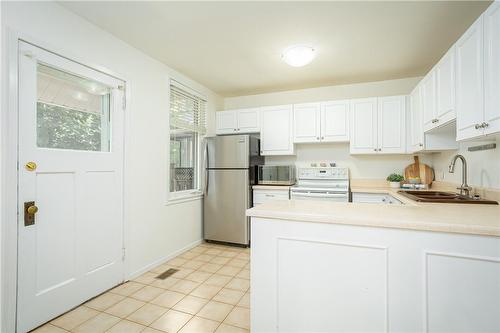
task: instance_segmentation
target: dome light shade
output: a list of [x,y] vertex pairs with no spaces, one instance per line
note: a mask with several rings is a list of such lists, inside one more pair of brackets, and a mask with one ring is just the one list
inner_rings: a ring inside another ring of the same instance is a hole
[[295,67],[301,67],[306,65],[310,63],[315,57],[315,49],[309,46],[303,45],[295,45],[287,48],[283,51],[282,55],[282,59],[289,65]]

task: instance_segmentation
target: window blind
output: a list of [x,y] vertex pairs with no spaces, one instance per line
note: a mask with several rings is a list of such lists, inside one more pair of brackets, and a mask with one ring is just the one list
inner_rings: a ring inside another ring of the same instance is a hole
[[175,85],[170,84],[170,127],[174,126],[186,130],[194,131],[202,134],[206,134],[206,106],[207,102],[201,98],[182,89]]

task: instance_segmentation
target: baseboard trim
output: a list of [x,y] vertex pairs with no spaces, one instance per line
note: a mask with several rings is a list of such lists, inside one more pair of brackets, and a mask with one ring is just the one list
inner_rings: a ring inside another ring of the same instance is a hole
[[157,266],[166,262],[172,259],[180,254],[193,248],[199,245],[203,242],[203,239],[198,239],[200,240],[195,241],[180,249],[149,264],[129,274],[126,280],[134,279],[135,278]]

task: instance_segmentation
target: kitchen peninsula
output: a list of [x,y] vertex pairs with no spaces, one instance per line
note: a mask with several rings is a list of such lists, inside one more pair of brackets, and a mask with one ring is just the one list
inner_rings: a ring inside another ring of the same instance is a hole
[[313,331],[344,332],[396,332],[409,331],[413,332],[464,331],[500,331],[500,205],[434,204],[416,203],[389,189],[378,189],[377,193],[386,193],[401,201],[403,205],[392,205],[289,200],[268,202],[248,210],[247,215],[251,217],[252,246],[251,261],[251,323],[253,332],[298,332]]

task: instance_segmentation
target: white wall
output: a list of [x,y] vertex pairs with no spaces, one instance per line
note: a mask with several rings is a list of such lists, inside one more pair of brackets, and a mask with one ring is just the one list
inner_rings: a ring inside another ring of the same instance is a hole
[[[166,206],[166,200],[168,185],[168,106],[169,78],[173,78],[201,93],[208,98],[209,119],[209,132],[213,132],[215,109],[223,102],[218,96],[206,88],[142,53],[88,22],[52,2],[1,2],[2,10],[2,32],[9,29],[18,33],[32,42],[40,42],[49,48],[68,57],[82,60],[87,64],[95,65],[117,74],[127,80],[127,88],[130,95],[126,117],[125,186],[125,223],[129,225],[128,273],[137,272],[189,245],[202,239],[202,200]],[[5,43],[2,47],[2,60],[6,57]],[[8,220],[1,223],[17,224],[15,220]],[[6,82],[6,76],[2,76],[2,82]]]
[[[448,173],[448,167],[453,156],[457,154],[461,154],[466,158],[468,167],[468,182],[471,186],[500,189],[500,147],[490,150],[470,152],[466,148],[484,144],[487,142],[470,142],[460,144],[460,149],[456,151],[445,152],[433,154],[432,160],[432,164],[435,170],[437,180],[442,180],[459,184],[461,183],[462,167],[461,162],[457,161],[454,174]],[[499,145],[497,141],[497,146]]]
[[[233,97],[224,99],[224,105],[225,109],[287,104],[314,102],[332,100],[407,94],[414,88],[421,78],[417,77],[403,79],[345,85],[333,86],[246,96]],[[306,165],[311,162],[326,161],[324,162],[335,161],[337,165],[350,168],[352,178],[375,179],[384,179],[392,172],[403,173],[405,167],[414,162],[411,155],[376,155],[357,156],[349,154],[349,145],[345,143],[335,144],[296,144],[296,156],[266,157],[266,164],[289,164]],[[425,163],[431,163],[431,156],[422,156],[421,161]]]
[[271,93],[245,96],[229,97],[224,99],[224,109],[265,106],[286,104],[303,103],[333,100],[357,98],[398,95],[403,94],[409,94],[421,79],[420,77],[393,80],[352,84],[346,85],[328,86],[316,88],[286,91]]

